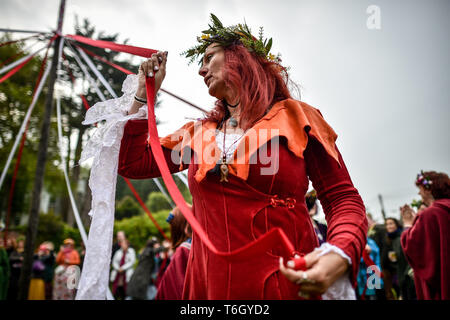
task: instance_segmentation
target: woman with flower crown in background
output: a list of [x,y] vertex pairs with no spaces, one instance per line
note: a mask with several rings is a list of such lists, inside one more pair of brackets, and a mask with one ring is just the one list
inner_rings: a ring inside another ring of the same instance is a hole
[[[281,229],[305,263],[306,270],[296,270],[297,255],[288,261],[282,259],[284,250],[281,243],[267,248],[263,254],[240,260],[227,260],[209,250],[195,231],[192,236],[192,243],[184,286],[183,299],[312,299],[329,298],[355,299],[354,289],[361,254],[366,242],[367,222],[363,202],[352,182],[335,142],[337,135],[324,119],[318,109],[292,98],[288,88],[288,74],[279,57],[270,53],[272,39],[264,40],[261,29],[259,38],[253,37],[246,23],[225,28],[216,16],[211,15],[212,23],[198,40],[199,44],[184,53],[192,61],[201,57],[199,73],[204,80],[210,95],[217,98],[215,108],[201,120],[187,123],[173,134],[160,139],[166,161],[171,172],[188,169],[189,185],[193,201],[192,213],[216,248],[223,252],[230,252],[250,244],[275,228]],[[167,52],[157,52],[140,66],[138,76],[129,75],[123,88],[135,88],[133,102],[126,106],[128,116],[120,146],[118,171],[122,176],[134,179],[146,179],[161,175],[150,147],[147,142],[148,134],[147,120],[128,120],[130,116],[145,114],[146,92],[146,76],[155,79],[155,94],[159,89],[166,73]],[[327,242],[320,246],[305,203],[310,178],[323,208],[328,226]]]
[[405,255],[414,272],[414,279],[416,288],[417,298],[423,300],[450,300],[450,180],[448,174],[431,171],[418,173],[415,184],[419,189],[419,194],[422,198],[423,203],[428,207],[416,214],[410,206],[404,205],[401,209],[401,213],[404,224],[404,228],[409,228],[403,232],[401,238],[401,244]]

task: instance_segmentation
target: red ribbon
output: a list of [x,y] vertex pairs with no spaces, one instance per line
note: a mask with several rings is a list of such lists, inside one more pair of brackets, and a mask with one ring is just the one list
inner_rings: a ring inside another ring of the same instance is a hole
[[223,257],[229,261],[235,261],[247,259],[253,256],[263,254],[269,249],[281,245],[284,250],[284,257],[293,257],[295,253],[294,247],[281,228],[274,228],[256,240],[238,249],[228,252],[222,252],[218,250],[210,240],[208,236],[193,214],[176,185],[166,163],[161,145],[159,139],[155,118],[154,107],[155,85],[154,78],[146,77],[146,84],[148,107],[148,116],[149,142],[154,157],[163,179],[172,198],[178,207],[182,212],[184,216],[201,240],[213,253]]
[[296,270],[300,270],[304,271],[307,270],[306,261],[303,257],[298,257],[291,260],[294,262],[294,269]]
[[[284,250],[284,257],[292,258],[295,253],[294,247],[285,234],[280,228],[274,228],[256,240],[238,249],[231,252],[219,252],[210,240],[200,224],[193,215],[176,185],[166,163],[160,143],[155,119],[154,108],[155,89],[154,78],[146,77],[146,84],[148,107],[149,143],[163,179],[172,198],[203,243],[214,253],[225,258],[227,261],[234,261],[247,259],[255,255],[264,254],[270,248],[281,245]],[[66,35],[66,37],[95,47],[106,48],[116,51],[128,53],[148,58],[154,53],[158,53],[156,50],[124,45],[120,45],[113,42],[92,39],[76,35]]]
[[141,56],[147,58],[151,57],[152,54],[157,52],[156,50],[139,47],[120,44],[108,41],[100,40],[95,40],[85,37],[78,35],[67,35],[64,37],[73,39],[79,42],[87,44],[96,47],[98,47],[115,51],[129,53],[135,55]]
[[[373,260],[371,258],[367,251],[364,248],[362,255],[363,260],[367,267],[374,265],[377,266]],[[367,282],[367,280],[362,294],[361,297],[362,300],[366,300]],[[379,275],[379,277],[382,278],[385,276],[383,274],[380,270]],[[376,271],[375,272],[376,274]],[[367,276],[368,278],[368,275]]]

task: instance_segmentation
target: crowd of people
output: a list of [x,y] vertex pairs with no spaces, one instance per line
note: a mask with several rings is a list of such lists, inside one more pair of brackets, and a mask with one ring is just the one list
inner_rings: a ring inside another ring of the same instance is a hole
[[176,206],[170,213],[166,221],[170,224],[171,237],[170,242],[166,239],[161,242],[155,237],[151,237],[144,248],[139,252],[137,261],[135,250],[130,246],[125,234],[122,230],[117,233],[117,241],[113,247],[112,268],[110,280],[112,284],[112,292],[115,298],[119,300],[127,299],[132,300],[176,300],[181,299],[190,248],[192,232],[188,223],[180,211]]
[[[449,299],[448,264],[448,240],[450,204],[448,178],[447,174],[432,172],[422,172],[417,178],[416,183],[422,199],[417,206],[417,213],[408,203],[399,208],[399,218],[387,217],[384,223],[377,223],[371,213],[367,213],[368,226],[367,241],[360,263],[355,290],[357,298],[361,300],[388,300]],[[167,221],[170,225],[171,239],[162,241],[151,235],[144,248],[136,251],[130,243],[124,231],[118,231],[112,248],[110,282],[110,288],[116,300],[178,300],[182,298],[185,277],[191,245],[192,230],[180,210],[176,207],[168,216]],[[56,255],[52,242],[47,241],[39,245],[34,258],[28,300],[74,300],[76,293],[76,286],[70,286],[69,278],[74,272],[70,266],[82,267],[83,249],[77,250],[73,239],[65,239]],[[2,240],[0,248],[0,299],[15,300],[18,294],[18,286],[24,251],[24,237],[9,237],[5,247]],[[319,244],[327,241],[327,225],[317,220],[318,208],[316,191],[312,189],[305,197],[311,220]]]
[[[180,299],[183,287],[186,268],[190,250],[191,236],[191,230],[189,225],[179,209],[175,208],[168,216],[167,221],[170,226],[171,238],[162,240],[151,235],[145,246],[137,252],[130,243],[124,231],[118,231],[112,248],[110,282],[110,288],[115,300],[129,300]],[[77,250],[73,239],[68,238],[64,240],[62,245],[56,254],[53,242],[47,241],[38,246],[34,258],[28,296],[28,300],[74,300],[76,295],[77,278],[79,274],[75,268],[79,267],[80,272],[85,251],[83,245]],[[0,244],[0,300],[16,300],[18,296],[20,275],[24,258],[24,237],[10,236],[5,247],[2,238]]]
[[[96,137],[110,136],[103,131],[111,128],[123,134],[106,141],[102,150],[102,161],[110,161],[110,165],[99,168],[94,176],[97,182],[113,180],[117,174],[130,179],[148,179],[188,169],[189,187],[193,203],[191,210],[182,206],[183,215],[175,208],[168,217],[172,240],[159,243],[156,239],[150,238],[146,247],[136,252],[124,233],[119,232],[112,257],[110,278],[111,290],[116,299],[186,299],[190,300],[259,299],[280,300],[303,299],[450,299],[450,247],[450,181],[447,174],[430,171],[420,173],[415,182],[423,203],[417,212],[408,205],[400,207],[398,217],[388,217],[379,225],[367,211],[361,197],[351,178],[336,143],[337,135],[318,110],[304,102],[292,98],[288,73],[280,58],[271,53],[272,39],[264,39],[262,28],[258,39],[252,35],[246,23],[225,27],[215,15],[211,14],[211,25],[197,38],[198,44],[183,53],[192,61],[199,59],[199,75],[203,78],[209,94],[217,99],[214,108],[201,119],[187,123],[175,133],[159,139],[156,135],[154,117],[146,116],[147,98],[153,101],[165,77],[168,52],[156,52],[139,67],[138,75],[127,75],[122,97],[95,104],[87,112],[108,120],[108,125],[102,127]],[[75,252],[73,240],[67,239],[55,259],[62,273],[54,275],[53,297],[73,298],[73,291],[56,294],[61,288],[57,285],[69,281],[67,270],[80,263],[79,255]],[[42,246],[36,256],[30,295],[42,298],[45,294],[45,264],[51,263],[49,246]],[[323,209],[327,224],[317,220],[317,199]],[[196,232],[192,232],[185,218],[192,222]],[[307,193],[310,181],[316,191]],[[118,168],[117,172],[102,170],[109,167]],[[161,159],[168,166],[160,166]],[[114,193],[109,199],[113,205]]]
[[[45,241],[38,246],[33,257],[31,279],[29,284],[28,297],[29,300],[72,300],[75,296],[76,285],[71,286],[68,280],[69,276],[75,272],[73,267],[80,267],[81,263],[80,254],[75,247],[75,241],[69,238],[64,240],[57,253],[53,243],[49,241]],[[24,246],[25,240],[23,236],[16,237],[12,236],[7,239],[6,246],[1,239],[0,250],[2,254],[1,274],[4,276],[0,282],[1,290],[2,294],[0,299],[10,300],[14,300],[18,299],[19,291],[19,283],[24,257]],[[81,257],[84,253],[85,252],[81,252]]]

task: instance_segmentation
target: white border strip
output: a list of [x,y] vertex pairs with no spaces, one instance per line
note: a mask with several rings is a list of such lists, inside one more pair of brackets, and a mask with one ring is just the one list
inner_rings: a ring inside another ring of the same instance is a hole
[[106,101],[106,99],[105,97],[95,82],[95,81],[91,76],[88,71],[86,67],[81,61],[75,50],[71,47],[69,41],[68,44],[70,48],[73,55],[73,56],[85,75],[88,80],[96,92],[99,97],[102,101]]
[[[108,91],[114,98],[118,98],[117,96],[109,84],[106,80],[98,70],[91,60],[86,54],[84,51],[79,48],[77,48],[78,52],[82,55],[81,56],[90,68]],[[72,49],[74,48],[72,47],[71,47]]]

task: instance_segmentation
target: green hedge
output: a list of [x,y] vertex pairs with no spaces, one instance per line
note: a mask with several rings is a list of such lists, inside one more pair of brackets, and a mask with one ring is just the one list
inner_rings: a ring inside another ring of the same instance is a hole
[[128,195],[125,195],[121,200],[117,202],[116,206],[115,215],[115,219],[117,220],[121,220],[125,218],[129,218],[140,214],[142,211],[141,207],[138,202],[134,200],[135,199]]
[[[157,229],[149,217],[145,214],[141,214],[130,218],[126,218],[119,221],[116,220],[114,226],[114,235],[116,235],[117,231],[122,230],[125,232],[127,238],[132,246],[138,251],[144,247],[147,241],[151,236],[155,236],[162,240],[163,237]],[[162,210],[157,212],[153,213],[153,216],[157,222],[161,227],[166,235],[170,238],[170,230],[169,225],[166,221],[166,219],[170,211],[171,210]]]
[[[75,242],[75,247],[81,247],[81,236],[79,230],[76,228],[71,227],[62,221],[61,217],[53,214],[54,213],[43,214],[41,213],[39,217],[39,222],[37,234],[36,239],[36,248],[42,243],[46,241],[51,241],[54,245],[56,251],[58,251],[60,246],[63,244],[64,239],[68,238],[72,238]],[[21,234],[26,235],[27,225],[22,225],[14,229]]]
[[[77,248],[81,248],[81,236],[78,228],[71,227],[62,221],[61,217],[49,212],[48,214],[41,214],[39,218],[39,223],[36,242],[36,249],[43,241],[50,241],[54,243],[56,252],[62,244],[64,239],[69,238],[74,239]],[[131,244],[135,249],[139,250],[143,248],[150,237],[153,236],[163,239],[163,237],[157,229],[149,217],[144,213],[129,218],[125,218],[121,220],[116,220],[114,224],[114,236],[120,230],[124,231]],[[153,216],[168,237],[170,237],[170,228],[166,220],[170,210],[166,209],[154,213]],[[25,236],[27,228],[26,224],[14,229]]]

